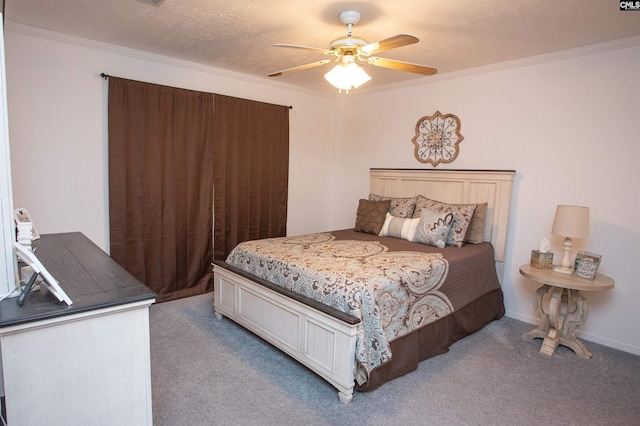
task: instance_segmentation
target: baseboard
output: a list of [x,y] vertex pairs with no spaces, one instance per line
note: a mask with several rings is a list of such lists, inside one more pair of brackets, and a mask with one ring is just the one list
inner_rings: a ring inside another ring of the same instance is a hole
[[535,317],[531,316],[523,315],[520,313],[508,310],[505,310],[505,316],[510,318],[515,319],[534,325],[534,326],[538,324],[538,319]]
[[[599,344],[636,355],[640,356],[640,346],[634,345],[628,343],[594,334],[584,332],[580,330],[576,330],[576,336],[581,339]],[[537,325],[538,321],[537,317],[525,315],[512,311],[506,310],[505,312],[505,316],[525,322],[533,325]]]

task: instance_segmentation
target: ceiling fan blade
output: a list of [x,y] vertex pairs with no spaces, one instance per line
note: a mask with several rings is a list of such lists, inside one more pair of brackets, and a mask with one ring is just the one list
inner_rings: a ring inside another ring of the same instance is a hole
[[275,77],[280,76],[286,73],[304,70],[315,67],[327,64],[328,63],[332,61],[330,60],[321,60],[323,61],[319,61],[287,69],[279,71],[269,74],[269,77]]
[[408,34],[398,34],[398,35],[376,42],[363,46],[360,50],[365,54],[372,54],[408,45],[418,43],[419,39],[415,36]]
[[273,44],[274,47],[283,47],[301,49],[314,51],[328,55],[335,55],[334,51],[321,48],[312,47],[299,45],[289,44]]
[[432,75],[437,73],[437,69],[411,63],[377,57],[368,58],[366,62],[372,65],[401,71],[410,72],[423,75]]

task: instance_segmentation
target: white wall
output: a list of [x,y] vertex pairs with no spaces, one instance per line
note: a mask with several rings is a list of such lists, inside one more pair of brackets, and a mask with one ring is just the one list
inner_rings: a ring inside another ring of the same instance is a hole
[[28,208],[41,233],[81,231],[103,248],[107,248],[106,139],[106,83],[98,76],[101,72],[127,78],[294,106],[291,112],[291,143],[289,231],[290,235],[353,226],[358,197],[367,196],[369,167],[430,168],[414,159],[412,139],[418,118],[439,111],[460,116],[464,138],[457,161],[437,168],[514,169],[518,172],[514,189],[511,228],[503,285],[507,315],[535,323],[532,302],[536,285],[518,275],[518,265],[529,262],[530,250],[538,247],[541,237],[550,237],[557,258],[561,249],[560,239],[549,234],[556,204],[583,204],[591,207],[591,237],[585,241],[575,240],[574,250],[584,248],[604,255],[600,271],[616,279],[614,291],[586,294],[590,308],[589,318],[579,334],[584,338],[640,355],[640,320],[636,310],[640,303],[640,230],[636,213],[640,208],[639,128],[640,94],[640,48],[638,43],[619,49],[589,49],[565,56],[542,58],[489,69],[424,79],[424,83],[371,92],[353,91],[348,97],[328,98],[267,81],[80,41],[18,27],[9,27],[6,36],[8,103],[15,206]]
[[[13,243],[16,239],[13,217],[13,202],[11,178],[10,152],[8,138],[8,128],[7,105],[4,51],[4,16],[0,13],[2,33],[0,35],[0,222],[1,226],[0,231],[0,296],[14,289],[15,285],[16,263],[13,251]],[[4,394],[0,385],[0,396]],[[12,224],[6,227],[5,224]],[[0,382],[2,377],[0,372]]]
[[8,24],[6,36],[7,75],[9,122],[14,198],[15,207],[27,207],[40,233],[81,231],[102,248],[108,251],[107,121],[106,108],[108,83],[98,76],[101,72],[119,77],[221,94],[294,107],[290,112],[290,177],[288,233],[297,234],[329,229],[330,211],[329,163],[332,157],[333,128],[317,124],[332,122],[334,110],[331,98],[303,92],[293,87],[243,75],[62,36],[25,27]]
[[634,42],[624,48],[602,51],[602,46],[581,51],[582,56],[547,57],[511,64],[490,72],[486,69],[425,81],[423,85],[406,86],[368,94],[352,94],[348,105],[338,104],[338,114],[344,120],[337,140],[333,182],[333,228],[341,228],[354,222],[357,199],[368,194],[368,167],[432,168],[415,160],[412,141],[417,120],[436,111],[455,114],[461,119],[462,140],[458,157],[452,164],[441,164],[437,168],[480,169],[516,169],[517,175],[513,197],[512,222],[503,285],[507,315],[530,322],[535,322],[532,300],[537,285],[519,275],[518,266],[529,262],[531,249],[537,249],[542,237],[549,237],[558,262],[563,240],[550,234],[556,204],[587,205],[591,210],[591,237],[587,240],[574,240],[574,251],[585,249],[604,255],[599,271],[615,279],[616,285],[613,291],[586,294],[590,316],[579,334],[585,339],[640,354],[640,316],[637,311],[640,304],[640,229],[638,215],[640,208],[640,128],[638,116],[640,109],[640,43]]

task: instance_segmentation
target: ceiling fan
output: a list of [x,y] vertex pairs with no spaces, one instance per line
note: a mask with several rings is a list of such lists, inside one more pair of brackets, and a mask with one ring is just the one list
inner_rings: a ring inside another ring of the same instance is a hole
[[[359,86],[369,80],[370,78],[362,68],[358,67],[357,62],[367,63],[375,66],[424,75],[432,75],[437,73],[437,69],[412,63],[372,56],[377,53],[420,42],[416,36],[408,34],[399,34],[383,40],[371,43],[360,37],[352,36],[352,27],[361,20],[361,12],[354,10],[347,10],[339,14],[340,21],[348,27],[347,35],[336,39],[331,42],[328,49],[319,48],[290,44],[273,44],[273,46],[309,50],[328,55],[338,57],[333,61],[337,62],[336,67],[326,74],[325,78],[333,85],[339,89],[348,91]],[[326,59],[271,73],[268,77],[275,77],[292,72],[305,70],[329,63],[333,60]]]

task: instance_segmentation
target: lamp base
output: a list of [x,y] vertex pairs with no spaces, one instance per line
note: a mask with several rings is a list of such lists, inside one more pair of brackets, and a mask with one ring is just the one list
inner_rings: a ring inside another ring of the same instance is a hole
[[555,267],[554,266],[553,271],[556,272],[566,274],[572,274],[574,273],[574,269],[570,267],[564,267],[559,265]]
[[571,267],[570,256],[570,251],[572,244],[570,237],[566,237],[563,243],[564,249],[563,253],[563,257],[559,265],[555,266],[553,270],[556,272],[566,274],[572,274],[575,270]]

